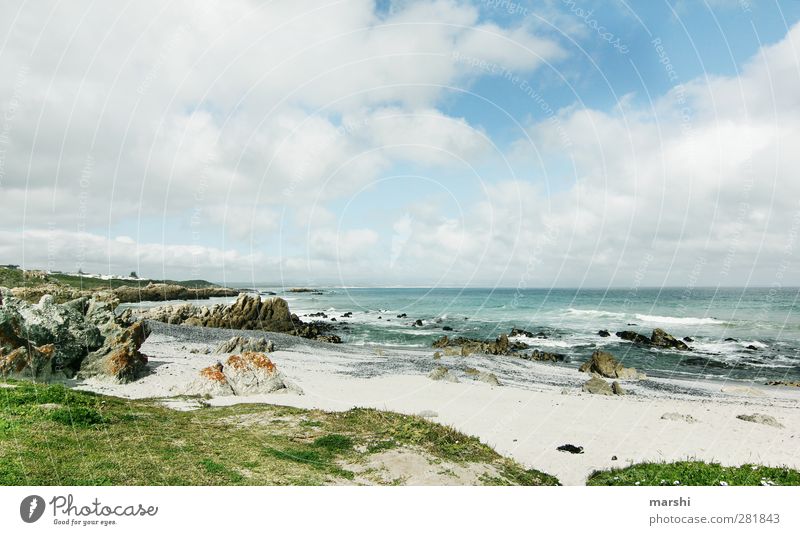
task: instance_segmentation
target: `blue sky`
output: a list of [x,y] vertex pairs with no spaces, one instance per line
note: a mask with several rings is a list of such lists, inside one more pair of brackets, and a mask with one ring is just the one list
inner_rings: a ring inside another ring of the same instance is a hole
[[225,5],[178,0],[169,5],[122,16],[115,8],[79,1],[71,10],[58,3],[5,3],[0,31],[9,44],[0,51],[0,102],[4,104],[0,216],[0,257],[32,267],[195,278],[355,284],[581,286],[800,283],[794,245],[800,224],[794,148],[800,140],[799,2],[669,1],[355,0],[293,4],[233,0]]

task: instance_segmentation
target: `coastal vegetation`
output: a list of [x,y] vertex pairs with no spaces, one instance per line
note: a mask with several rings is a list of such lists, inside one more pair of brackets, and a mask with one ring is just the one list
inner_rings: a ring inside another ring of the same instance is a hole
[[[314,485],[337,484],[402,484],[408,482],[404,476],[390,477],[372,459],[379,457],[382,465],[390,463],[394,455],[415,455],[426,460],[426,469],[444,482],[511,485],[556,485],[559,481],[548,475],[528,468],[500,455],[477,439],[416,416],[366,409],[355,409],[340,413],[261,404],[214,408],[206,406],[198,398],[200,408],[188,412],[169,409],[157,400],[128,400],[68,389],[61,385],[9,380],[0,384],[0,485]],[[464,481],[464,472],[475,478]]]
[[594,486],[665,486],[687,485],[692,486],[749,486],[800,485],[800,471],[784,467],[771,467],[747,464],[735,467],[723,466],[717,463],[711,463],[694,460],[666,463],[641,463],[622,468],[595,472],[588,478],[587,485]]

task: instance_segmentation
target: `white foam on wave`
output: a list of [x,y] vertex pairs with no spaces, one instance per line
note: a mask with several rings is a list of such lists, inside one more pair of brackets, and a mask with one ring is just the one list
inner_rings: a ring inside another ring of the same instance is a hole
[[525,343],[534,348],[544,347],[551,348],[570,348],[580,344],[572,343],[564,340],[560,340],[541,338],[530,338],[523,336],[517,336],[515,337],[509,337],[509,340],[513,342],[520,342]]
[[607,311],[603,310],[589,309],[578,309],[570,308],[566,311],[571,315],[590,318],[591,317],[618,318],[625,318],[625,313]]
[[635,314],[636,319],[642,322],[681,325],[717,325],[724,324],[724,321],[714,318],[708,317],[704,318],[688,317],[682,317],[660,316],[655,315]]

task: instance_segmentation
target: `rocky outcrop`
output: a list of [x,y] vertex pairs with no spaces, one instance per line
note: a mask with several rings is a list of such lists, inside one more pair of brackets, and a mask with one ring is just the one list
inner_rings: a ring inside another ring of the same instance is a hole
[[674,337],[660,328],[653,329],[650,340],[652,345],[657,347],[679,349],[677,350],[688,351],[689,349],[688,345],[684,342]]
[[527,349],[529,345],[519,342],[510,342],[506,334],[502,334],[494,341],[484,341],[476,339],[461,337],[450,338],[446,335],[433,342],[432,347],[450,349],[457,347],[461,348],[458,354],[462,356],[468,356],[474,354],[509,355],[516,351]]
[[650,343],[650,339],[645,336],[640,334],[633,331],[622,331],[614,333],[618,337],[624,340],[632,342],[636,344],[647,346],[651,345]]
[[106,327],[112,329],[101,348],[89,354],[82,363],[78,376],[83,379],[92,378],[99,378],[118,383],[125,383],[133,381],[145,374],[147,369],[148,358],[139,351],[150,332],[145,322],[140,321],[128,326],[115,322],[111,324],[115,327]]
[[650,338],[633,331],[624,331],[616,332],[616,336],[620,338],[634,343],[638,345],[654,347],[677,349],[683,351],[690,351],[689,346],[683,341],[677,339],[662,329],[657,328],[652,331]]
[[646,375],[637,371],[635,368],[628,368],[619,363],[612,354],[597,349],[592,355],[591,359],[580,366],[579,371],[589,373],[596,374],[603,377],[627,380],[645,379]]
[[46,295],[35,305],[14,297],[5,290],[0,308],[0,375],[47,381],[74,377],[77,373],[82,378],[100,376],[119,382],[134,380],[145,372],[148,359],[138,351],[148,334],[145,324],[128,324],[115,315],[116,301],[103,301],[82,297],[63,304],[56,304],[52,296]]
[[200,377],[188,387],[187,394],[198,395],[223,396],[237,396],[266,394],[280,392],[290,392],[302,394],[302,390],[287,381],[266,354],[257,352],[243,352],[242,354],[230,356],[224,363],[219,362],[200,371]]
[[235,336],[228,340],[219,344],[214,352],[219,353],[234,353],[251,352],[268,353],[274,351],[274,342],[265,338],[253,338],[249,337]]
[[158,307],[142,312],[138,315],[142,318],[173,324],[247,330],[259,330],[286,333],[333,343],[342,342],[339,337],[329,332],[334,328],[329,324],[319,322],[311,323],[304,323],[297,316],[290,313],[288,305],[284,299],[277,297],[268,298],[262,301],[261,297],[244,294],[239,294],[237,300],[229,305],[218,304],[211,307],[187,304]]
[[562,362],[566,360],[566,356],[562,354],[542,351],[538,350],[534,350],[529,354],[524,354],[519,356],[522,358],[528,360],[534,361],[557,362]]
[[110,291],[114,297],[122,303],[148,301],[188,300],[207,299],[214,297],[231,297],[239,294],[238,290],[213,286],[193,288],[176,284],[155,283],[151,282],[144,286],[120,286]]

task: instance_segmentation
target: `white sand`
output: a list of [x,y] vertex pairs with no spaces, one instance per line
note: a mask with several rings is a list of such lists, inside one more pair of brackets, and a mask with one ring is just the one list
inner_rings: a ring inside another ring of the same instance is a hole
[[[525,465],[552,474],[566,485],[582,485],[592,470],[625,466],[631,462],[697,459],[732,465],[751,463],[800,467],[800,389],[761,387],[740,383],[685,382],[658,380],[623,383],[630,395],[609,397],[581,393],[580,386],[589,376],[567,367],[528,362],[517,358],[484,356],[432,358],[433,351],[385,350],[380,355],[373,349],[300,342],[275,343],[280,347],[294,346],[270,355],[283,374],[304,389],[304,395],[282,393],[259,396],[214,398],[212,405],[259,402],[329,410],[346,410],[353,407],[370,407],[410,414],[433,411],[439,415],[430,419],[476,436],[502,454],[509,455]],[[150,337],[141,350],[150,356],[153,373],[133,383],[120,386],[87,381],[78,388],[131,398],[180,396],[185,385],[196,379],[198,370],[221,359],[221,355],[193,354],[188,350],[209,348],[209,341],[188,341],[182,333],[156,333]],[[467,365],[497,374],[503,386],[495,387],[472,380],[462,372]],[[461,379],[460,383],[437,382],[424,375],[437,364],[447,366]],[[763,413],[777,418],[785,427],[781,428],[738,420],[737,414]],[[695,423],[660,419],[664,413],[679,413],[694,416]],[[556,447],[568,443],[584,447],[584,454],[557,452]],[[192,408],[172,400],[170,407]]]

